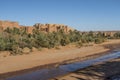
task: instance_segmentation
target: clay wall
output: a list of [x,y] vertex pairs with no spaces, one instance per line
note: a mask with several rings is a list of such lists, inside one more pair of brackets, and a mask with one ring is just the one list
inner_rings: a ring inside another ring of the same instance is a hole
[[72,29],[65,25],[59,24],[42,24],[38,23],[32,26],[23,26],[19,25],[19,23],[18,22],[4,21],[0,21],[0,29],[3,30],[7,28],[7,27],[12,28],[17,27],[15,28],[25,29],[26,29],[26,30],[28,33],[32,33],[33,29],[35,29],[35,28],[41,31],[46,32],[57,32],[62,29],[63,29],[66,34],[69,30],[73,30]]
[[4,29],[3,30],[7,28],[7,27],[11,28],[15,27],[19,28],[19,23],[17,22],[3,21],[0,21],[0,27]]
[[63,29],[65,33],[70,32],[68,31],[72,29],[68,27],[69,26],[58,24],[36,24],[33,26],[41,31],[48,32],[57,32],[62,29]]
[[32,33],[34,28],[33,26],[26,26],[26,29],[28,33]]

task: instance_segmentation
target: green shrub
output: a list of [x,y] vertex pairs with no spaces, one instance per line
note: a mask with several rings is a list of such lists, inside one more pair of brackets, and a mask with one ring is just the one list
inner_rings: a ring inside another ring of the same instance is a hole
[[79,42],[77,42],[76,46],[79,48],[83,46],[83,44],[80,40]]
[[58,46],[55,47],[56,50],[60,50],[60,47]]
[[105,41],[103,40],[105,39],[100,38],[96,38],[94,42],[97,44],[99,44]]

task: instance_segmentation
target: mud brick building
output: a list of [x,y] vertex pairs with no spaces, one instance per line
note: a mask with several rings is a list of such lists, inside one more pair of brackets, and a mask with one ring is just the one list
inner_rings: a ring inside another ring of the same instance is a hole
[[19,23],[18,22],[6,21],[0,21],[0,31],[2,31],[9,27],[10,29],[11,27],[11,29],[15,27],[21,29],[25,29],[28,33],[32,33],[33,29],[37,28],[39,31],[46,32],[57,32],[62,29],[63,29],[65,33],[69,32],[69,30],[75,30],[71,28],[66,25],[58,24],[44,24],[36,23],[35,25],[31,26],[27,26],[19,25]]
[[[6,21],[4,21],[0,20],[0,31],[2,31],[9,27],[10,29],[11,27],[11,29],[15,27],[19,29],[25,29],[27,33],[32,33],[34,29],[38,29],[38,30],[46,33],[51,32],[57,32],[62,29],[63,29],[65,33],[68,33],[71,29],[73,32],[74,29],[66,25],[60,24],[43,24],[37,23],[32,26],[27,26],[21,25],[20,26],[18,22]],[[105,34],[105,36],[113,36],[116,32],[120,32],[118,31],[92,31],[95,33],[101,32]]]
[[59,24],[42,24],[38,23],[34,25],[34,27],[41,31],[46,32],[57,32],[62,29],[63,29],[65,33],[69,32],[69,30],[73,30],[73,29],[65,25]]

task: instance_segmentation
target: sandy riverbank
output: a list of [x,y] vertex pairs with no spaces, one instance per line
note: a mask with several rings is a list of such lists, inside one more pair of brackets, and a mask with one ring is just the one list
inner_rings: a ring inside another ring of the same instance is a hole
[[80,57],[83,57],[96,54],[101,53],[107,52],[111,50],[112,49],[119,49],[118,47],[120,43],[120,40],[113,40],[106,42],[102,44],[95,45],[87,47],[77,48],[72,46],[72,47],[69,46],[63,47],[59,50],[53,49],[48,50],[48,49],[41,51],[31,52],[30,54],[26,55],[13,56],[9,56],[4,58],[0,58],[0,74],[8,73],[9,72],[20,71],[20,70],[32,68],[38,66],[49,64],[61,62],[68,60],[73,59]]

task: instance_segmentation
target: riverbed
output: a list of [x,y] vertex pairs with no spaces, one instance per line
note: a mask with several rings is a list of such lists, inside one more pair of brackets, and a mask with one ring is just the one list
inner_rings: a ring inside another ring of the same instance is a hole
[[58,77],[63,76],[70,73],[78,70],[83,69],[87,67],[91,66],[104,62],[114,59],[120,57],[120,52],[116,51],[111,52],[113,53],[107,54],[98,58],[86,60],[87,61],[82,61],[69,64],[63,65],[57,66],[59,67],[49,68],[43,69],[28,73],[12,77],[11,77],[4,80],[45,80],[54,79]]

